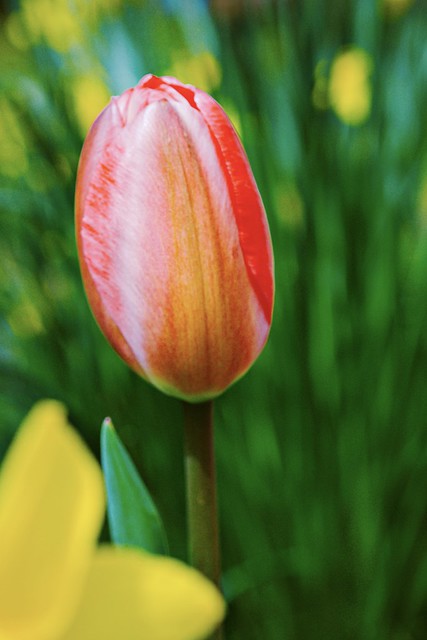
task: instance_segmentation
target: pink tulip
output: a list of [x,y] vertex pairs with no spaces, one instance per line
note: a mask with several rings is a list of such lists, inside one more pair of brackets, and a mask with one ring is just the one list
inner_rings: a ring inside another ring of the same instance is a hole
[[204,92],[170,77],[145,75],[137,86],[112,99],[94,123],[85,142],[79,164],[76,197],[76,219],[79,256],[87,296],[100,327],[116,351],[138,373],[164,392],[194,402],[215,397],[246,372],[262,350],[270,330],[274,290],[272,248],[265,211],[244,150],[228,118],[216,101]]

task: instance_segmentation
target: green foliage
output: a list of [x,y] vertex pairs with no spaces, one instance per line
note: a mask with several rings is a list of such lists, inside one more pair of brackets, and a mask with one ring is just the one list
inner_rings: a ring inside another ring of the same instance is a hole
[[148,490],[139,475],[129,455],[116,432],[110,420],[106,419],[102,425],[101,434],[101,459],[105,480],[107,495],[107,507],[109,528],[112,542],[118,545],[140,548],[155,554],[164,554],[168,551],[166,538],[162,522]]
[[[49,32],[37,33],[28,13],[6,15],[1,35],[0,202],[0,323],[0,446],[4,446],[35,398],[54,396],[67,404],[73,422],[98,453],[97,426],[108,413],[121,428],[120,435],[163,513],[173,555],[185,557],[185,538],[181,408],[130,373],[102,337],[88,309],[79,275],[73,230],[73,194],[77,162],[88,114],[81,110],[81,78],[105,83],[111,92],[120,93],[145,73],[176,74],[211,91],[237,124],[255,173],[270,221],[275,252],[277,288],[274,322],[269,343],[251,371],[216,403],[218,473],[225,589],[231,601],[226,628],[227,640],[334,640],[421,640],[427,636],[427,179],[427,16],[422,2],[351,0],[318,1],[244,0],[188,3],[183,0],[108,3],[97,0],[90,15],[77,13],[74,40],[53,40]],[[346,68],[342,92],[351,92],[352,77],[364,73],[357,95],[366,91],[368,111],[357,124],[347,124],[343,105],[330,86],[336,58],[343,49],[365,51],[371,69]],[[101,98],[83,91],[83,106]]]

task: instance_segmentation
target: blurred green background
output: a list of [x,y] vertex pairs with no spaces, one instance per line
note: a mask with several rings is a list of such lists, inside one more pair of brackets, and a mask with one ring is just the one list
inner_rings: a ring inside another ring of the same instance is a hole
[[225,590],[230,603],[226,628],[228,640],[425,640],[427,627],[427,3],[414,0],[146,0],[141,2],[121,0],[3,0],[0,6],[0,448],[4,451],[24,414],[39,397],[55,397],[67,404],[71,420],[98,455],[100,421],[110,414],[153,495],[164,518],[173,555],[186,558],[181,405],[164,396],[130,372],[102,337],[91,315],[81,285],[74,238],[73,204],[76,167],[85,132],[111,95],[121,93],[147,72],[172,75],[212,93],[232,118],[250,158],[269,217],[275,252],[277,289],[274,322],[269,343],[250,373],[216,402],[218,476]]

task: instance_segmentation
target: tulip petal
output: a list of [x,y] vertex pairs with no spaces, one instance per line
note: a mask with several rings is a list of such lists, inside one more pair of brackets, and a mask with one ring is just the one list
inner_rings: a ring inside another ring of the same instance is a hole
[[[91,178],[87,188],[77,191],[77,221],[82,270],[88,296],[100,325],[115,348],[128,363],[163,391],[190,400],[201,400],[216,396],[245,372],[258,354],[266,340],[270,324],[249,279],[227,184],[210,132],[201,114],[184,100],[170,102],[159,98],[132,117],[127,127],[111,131],[104,141],[103,159],[94,169],[90,159],[82,167],[82,173],[89,165]],[[89,137],[89,147],[99,148],[98,142]],[[129,109],[130,100],[125,96],[122,109]]]
[[147,554],[130,548],[101,547],[95,555],[80,609],[70,630],[61,640],[116,640],[120,638],[130,640],[202,640],[222,621],[225,610],[224,601],[215,587],[197,571],[174,559]]
[[220,105],[209,94],[190,85],[184,84],[174,78],[165,76],[160,78],[148,74],[140,81],[139,86],[144,87],[148,86],[160,89],[168,94],[182,97],[202,114],[204,122],[208,125],[212,138],[227,184],[232,204],[232,209],[238,228],[240,241],[245,262],[251,282],[258,296],[267,321],[271,322],[274,294],[273,259],[270,234],[263,204],[244,150],[231,122]]
[[24,421],[4,461],[0,477],[0,583],[3,587],[0,599],[0,636],[10,637],[14,640],[44,640],[54,638],[65,629],[76,609],[102,520],[104,509],[104,498],[101,472],[95,460],[79,437],[67,423],[64,407],[56,401],[42,401],[35,406]]
[[194,98],[198,108],[209,126],[213,139],[217,145],[218,153],[227,181],[237,225],[239,232],[239,237],[248,273],[253,287],[256,292],[268,323],[271,323],[274,295],[273,258],[270,234],[262,202],[250,167],[239,139],[231,123],[218,103],[207,94],[202,91],[195,89]]
[[[76,211],[77,243],[80,255],[84,254],[85,250],[82,235],[79,231],[85,209],[85,204],[92,188],[92,204],[99,208],[99,215],[96,221],[92,221],[95,230],[102,236],[108,237],[109,227],[109,218],[107,214],[110,202],[109,193],[112,181],[111,162],[111,153],[108,149],[113,131],[121,130],[124,125],[123,115],[119,108],[117,98],[112,98],[111,102],[100,114],[93,124],[86,138],[80,158],[76,187]],[[94,278],[108,278],[111,271],[111,262],[109,253],[100,246],[90,265],[84,259],[79,262],[93,313],[104,333],[114,348],[128,364],[141,374],[145,375],[141,364],[138,360],[112,317],[108,312],[96,288],[92,283]],[[96,189],[94,194],[93,184],[100,164],[106,169],[103,179],[97,182]],[[102,159],[107,147],[108,159]],[[127,100],[130,91],[124,94]],[[112,298],[118,292],[112,291]]]

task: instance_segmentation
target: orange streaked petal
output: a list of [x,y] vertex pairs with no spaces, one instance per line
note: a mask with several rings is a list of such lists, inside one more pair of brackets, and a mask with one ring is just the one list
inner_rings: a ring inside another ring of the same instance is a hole
[[264,209],[246,157],[232,126],[222,109],[206,94],[172,79],[146,75],[137,86],[112,101],[108,129],[97,121],[85,144],[80,165],[76,202],[76,217],[79,252],[87,295],[100,326],[118,353],[138,372],[167,393],[189,400],[201,401],[218,395],[246,371],[262,349],[269,333],[273,300],[273,272],[271,244]]
[[144,76],[139,86],[151,86],[166,91],[176,98],[176,94],[171,93],[171,88],[185,98],[190,105],[199,110],[212,135],[212,140],[218,155],[227,184],[237,225],[244,258],[251,282],[256,291],[268,322],[271,322],[274,294],[273,259],[270,234],[262,201],[244,150],[231,122],[219,104],[208,94],[190,85],[186,85],[171,77]]

